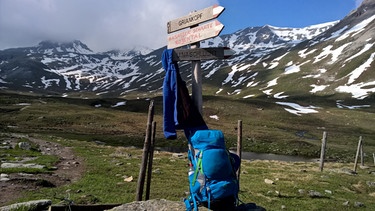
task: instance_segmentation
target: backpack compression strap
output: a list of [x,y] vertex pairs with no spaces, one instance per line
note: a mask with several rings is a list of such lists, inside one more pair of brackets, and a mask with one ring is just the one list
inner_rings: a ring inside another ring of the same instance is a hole
[[200,150],[199,155],[197,163],[196,161],[197,165],[195,169],[194,176],[192,181],[192,185],[194,186],[198,176],[198,172],[201,172],[199,173],[203,174],[203,168],[202,163],[203,151],[201,151]]

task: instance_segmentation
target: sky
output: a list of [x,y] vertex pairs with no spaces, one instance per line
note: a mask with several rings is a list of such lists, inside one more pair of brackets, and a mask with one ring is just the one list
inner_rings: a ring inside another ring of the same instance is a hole
[[229,34],[248,27],[268,25],[283,27],[303,27],[342,19],[358,6],[363,0],[203,0],[76,0],[0,0],[0,50],[8,48],[36,46],[40,41],[49,40],[62,42],[66,41],[79,40],[86,44],[91,49],[96,52],[102,52],[115,49],[124,50],[131,49],[135,47],[145,47],[156,49],[167,45],[167,22],[186,15],[193,11],[203,9],[216,4],[224,7],[225,9],[218,19],[225,27],[221,34]]

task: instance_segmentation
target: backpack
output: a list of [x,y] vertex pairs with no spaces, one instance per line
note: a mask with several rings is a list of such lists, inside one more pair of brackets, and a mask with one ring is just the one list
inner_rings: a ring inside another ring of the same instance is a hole
[[189,197],[184,200],[187,210],[198,210],[198,206],[201,205],[205,206],[210,209],[216,202],[225,201],[223,204],[228,205],[228,198],[230,206],[235,207],[238,200],[239,185],[236,173],[241,161],[237,155],[229,152],[226,148],[223,133],[219,130],[197,130],[189,140],[192,147],[188,150],[188,155],[190,163],[190,167],[188,175],[190,192]]

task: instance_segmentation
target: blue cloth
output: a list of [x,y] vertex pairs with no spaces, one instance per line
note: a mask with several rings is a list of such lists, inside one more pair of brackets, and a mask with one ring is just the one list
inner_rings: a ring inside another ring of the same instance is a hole
[[177,137],[175,125],[178,125],[177,112],[177,94],[178,96],[177,89],[177,70],[178,66],[176,62],[173,62],[172,56],[173,56],[173,49],[165,49],[162,55],[162,65],[166,73],[163,84],[163,119],[164,123],[163,127],[164,131],[164,136],[168,139],[174,139]]
[[188,139],[198,130],[208,129],[201,115],[198,110],[193,103],[188,91],[186,84],[182,79],[179,72],[179,67],[177,63],[173,61],[173,49],[165,49],[162,55],[162,63],[163,67],[166,72],[163,84],[163,122],[164,136],[168,139],[177,139],[176,129],[184,129],[185,135]]

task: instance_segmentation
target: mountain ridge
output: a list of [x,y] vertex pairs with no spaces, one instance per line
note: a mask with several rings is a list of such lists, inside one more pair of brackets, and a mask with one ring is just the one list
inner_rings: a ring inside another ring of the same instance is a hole
[[[203,89],[208,95],[233,95],[237,98],[245,98],[263,96],[269,96],[277,99],[297,95],[337,95],[337,99],[345,99],[349,98],[362,99],[373,97],[375,76],[374,71],[375,65],[373,61],[375,37],[375,1],[366,0],[355,10],[339,21],[324,23],[297,29],[296,28],[278,27],[267,25],[259,27],[249,27],[230,34],[223,35],[201,42],[201,47],[221,47],[226,46],[236,51],[235,55],[227,60],[218,60],[202,61],[203,77],[203,85],[207,84],[211,89]],[[58,43],[50,41],[43,41],[34,47],[7,49],[0,51],[0,87],[3,91],[12,90],[67,96],[71,93],[78,92],[93,92],[100,96],[125,96],[129,94],[148,95],[161,93],[164,71],[161,66],[161,55],[165,47],[154,50],[140,50],[134,49],[127,51],[114,50],[105,52],[93,52],[88,46],[77,40],[70,43]],[[190,84],[191,76],[190,62],[179,62],[182,77]],[[298,87],[294,82],[298,80]]]

